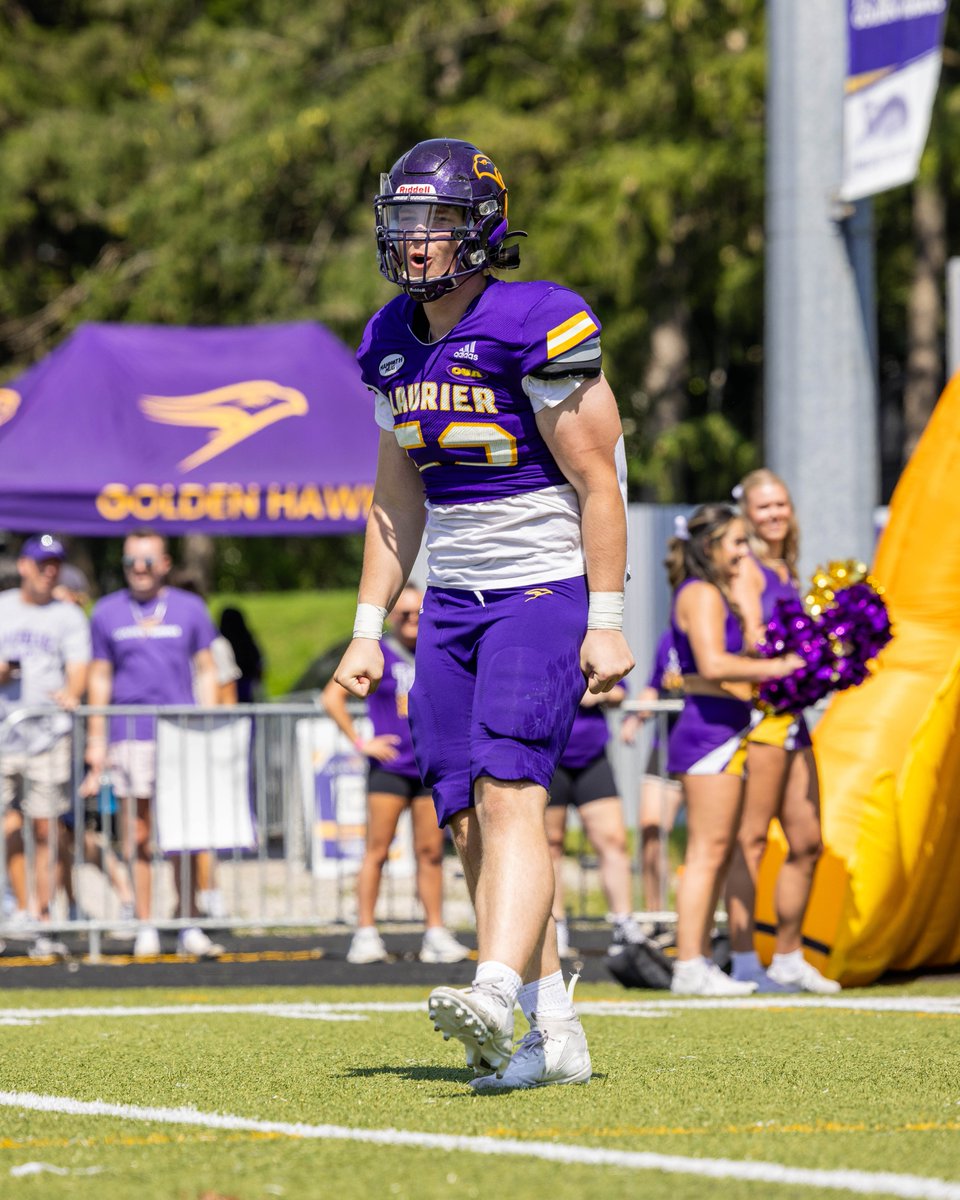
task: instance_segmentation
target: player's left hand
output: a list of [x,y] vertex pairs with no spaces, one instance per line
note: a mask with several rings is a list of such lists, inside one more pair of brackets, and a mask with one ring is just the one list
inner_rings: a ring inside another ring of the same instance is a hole
[[580,665],[587,682],[589,692],[596,694],[608,692],[634,668],[635,660],[621,631],[606,629],[591,629],[586,632],[581,648]]

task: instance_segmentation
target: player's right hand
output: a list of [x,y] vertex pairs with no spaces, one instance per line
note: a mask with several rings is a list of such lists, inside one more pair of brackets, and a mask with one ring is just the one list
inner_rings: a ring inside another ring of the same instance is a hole
[[381,681],[384,668],[384,660],[379,642],[371,638],[353,638],[334,673],[334,679],[350,694],[363,698],[375,692]]

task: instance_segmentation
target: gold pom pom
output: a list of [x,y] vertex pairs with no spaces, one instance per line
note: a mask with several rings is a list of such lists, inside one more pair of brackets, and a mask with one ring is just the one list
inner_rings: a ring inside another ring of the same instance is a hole
[[812,616],[818,616],[834,606],[836,591],[864,581],[880,595],[884,591],[868,573],[867,565],[859,560],[848,559],[831,561],[826,567],[818,567],[812,577],[810,588],[803,601],[806,610]]

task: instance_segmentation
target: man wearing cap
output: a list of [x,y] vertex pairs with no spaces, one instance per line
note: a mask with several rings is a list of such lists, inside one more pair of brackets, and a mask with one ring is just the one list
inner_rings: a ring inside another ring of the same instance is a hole
[[[16,560],[21,586],[0,593],[0,718],[21,707],[73,709],[84,695],[91,652],[89,625],[81,609],[53,598],[65,552],[61,543],[49,533],[26,539]],[[53,885],[52,844],[56,836],[58,819],[70,808],[71,746],[72,718],[64,711],[54,715],[34,716],[13,727],[0,746],[0,780],[10,882],[21,909],[26,909],[28,892],[21,831],[23,818],[31,820],[35,844],[35,913],[41,922],[48,922]],[[36,955],[56,952],[56,944],[42,936],[33,944]]]

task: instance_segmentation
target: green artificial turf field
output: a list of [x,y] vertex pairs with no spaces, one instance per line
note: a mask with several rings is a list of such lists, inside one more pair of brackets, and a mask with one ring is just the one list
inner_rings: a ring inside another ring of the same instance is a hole
[[[600,983],[578,989],[596,1072],[589,1086],[482,1095],[470,1092],[458,1045],[442,1042],[426,1018],[422,989],[365,988],[6,992],[0,1010],[0,1197],[206,1200],[278,1197],[512,1197],[642,1195],[650,1200],[703,1197],[720,1188],[724,1197],[778,1198],[854,1194],[960,1198],[960,983],[927,982],[847,993],[838,1002],[766,998],[753,1007],[721,1002],[674,1002],[662,993],[628,992]],[[867,1175],[789,1176],[784,1168]],[[437,1135],[466,1139],[461,1146],[436,1142]],[[880,1171],[898,1177],[886,1192]],[[850,1002],[892,1007],[855,1010]]]

